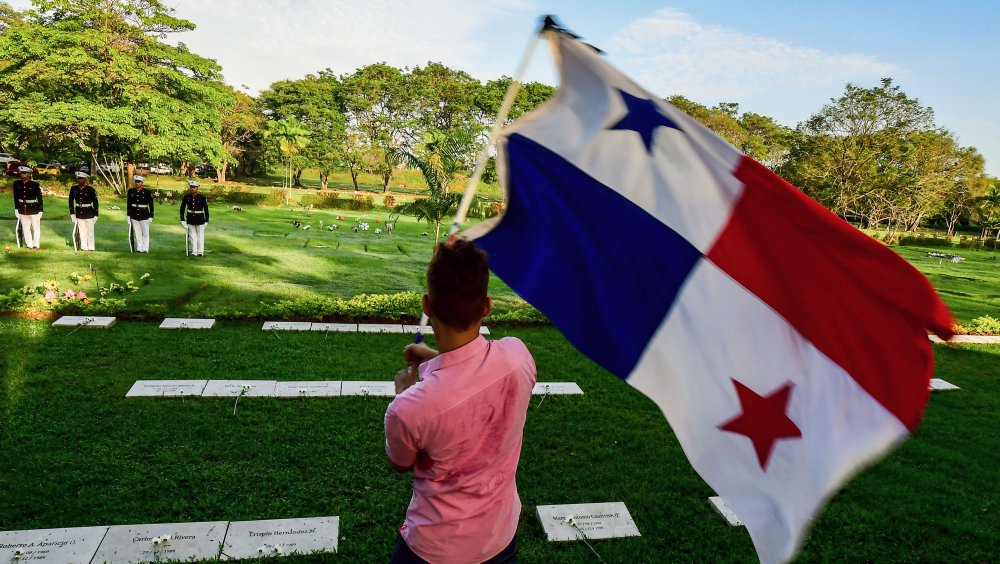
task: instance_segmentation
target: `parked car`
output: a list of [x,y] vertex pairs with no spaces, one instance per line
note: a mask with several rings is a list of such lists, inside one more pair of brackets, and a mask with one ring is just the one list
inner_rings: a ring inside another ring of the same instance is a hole
[[[19,176],[19,167],[23,165],[20,161],[12,160],[7,165],[7,174],[10,176]],[[38,169],[32,166],[32,174],[38,174]]]
[[117,173],[120,171],[120,167],[118,163],[114,162],[110,162],[97,165],[98,172],[108,172]]
[[0,164],[6,166],[12,161],[16,160],[11,154],[7,153],[0,153]]
[[172,169],[168,164],[160,163],[149,167],[149,172],[153,174],[170,175],[174,173]]
[[60,169],[58,163],[54,164],[50,163],[45,163],[38,165],[37,169],[37,174],[52,175],[56,175],[60,173]]

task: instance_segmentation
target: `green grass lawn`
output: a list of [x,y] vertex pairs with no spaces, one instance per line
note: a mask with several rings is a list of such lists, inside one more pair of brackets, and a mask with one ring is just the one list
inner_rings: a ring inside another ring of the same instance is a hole
[[[149,255],[129,254],[124,211],[107,209],[113,204],[123,207],[122,201],[105,197],[96,231],[96,253],[74,253],[70,237],[71,225],[64,199],[49,197],[43,224],[42,249],[36,252],[15,248],[11,193],[0,194],[0,247],[11,247],[0,259],[0,293],[54,279],[64,288],[81,289],[95,296],[96,283],[138,281],[147,271],[155,281],[134,294],[125,294],[128,312],[147,312],[149,317],[161,315],[203,315],[225,317],[255,317],[261,303],[314,298],[346,298],[365,293],[423,292],[423,273],[431,253],[433,241],[421,234],[430,230],[425,223],[401,217],[392,236],[373,233],[389,215],[387,211],[306,210],[299,205],[284,208],[245,206],[243,212],[232,211],[227,204],[212,205],[212,221],[206,232],[206,258],[186,258],[178,205],[159,205],[152,229]],[[995,252],[982,250],[894,247],[901,255],[928,276],[959,321],[968,322],[985,314],[1000,319],[1000,263]],[[520,304],[515,294],[494,276],[490,287],[500,312]],[[91,264],[97,269],[97,280],[81,285],[71,283],[69,277],[74,271],[85,275]],[[956,252],[967,259],[958,264],[926,256],[928,252]],[[350,228],[360,220],[369,222],[371,231],[353,233]],[[340,226],[334,232],[318,230],[319,221]],[[290,223],[294,220],[312,224],[311,230],[294,229]]]
[[[432,232],[426,224],[405,216],[396,222],[393,236],[385,235],[383,222],[390,217],[387,211],[306,210],[298,206],[280,208],[247,206],[240,213],[223,204],[211,206],[211,222],[206,231],[205,258],[184,257],[184,231],[179,222],[179,205],[158,204],[151,230],[150,254],[129,254],[124,210],[109,210],[110,205],[124,206],[120,200],[105,199],[96,229],[96,252],[74,252],[70,236],[72,227],[64,202],[50,197],[42,223],[42,246],[37,252],[15,247],[11,194],[0,194],[0,247],[11,247],[0,259],[0,293],[56,279],[62,289],[82,290],[95,297],[98,283],[106,287],[112,281],[122,284],[130,280],[138,284],[143,273],[149,273],[154,282],[125,297],[131,311],[151,310],[164,315],[211,315],[252,316],[261,302],[329,297],[349,297],[364,293],[389,294],[402,291],[423,292],[424,273],[433,248]],[[495,278],[490,289],[500,307],[517,301],[512,290]],[[91,264],[96,270],[96,280],[76,285],[69,279],[72,273],[88,274]],[[370,223],[370,231],[351,232],[359,220]],[[319,221],[339,226],[334,232],[319,228]],[[293,228],[293,219],[312,226],[309,230]],[[383,235],[374,234],[377,228],[383,228]]]
[[[183,521],[264,519],[335,515],[341,518],[341,552],[336,556],[294,557],[290,561],[386,562],[410,497],[410,476],[392,473],[384,459],[382,421],[388,398],[243,399],[234,417],[232,400],[203,398],[165,399],[123,397],[135,379],[206,378],[388,380],[400,364],[399,352],[410,338],[399,335],[261,333],[259,324],[224,322],[211,331],[159,331],[154,323],[124,322],[109,330],[55,330],[45,321],[1,318],[0,370],[0,530]],[[746,530],[726,526],[705,501],[712,493],[691,468],[662,415],[650,401],[576,352],[554,328],[495,329],[494,338],[511,333],[523,339],[537,360],[540,381],[577,380],[587,395],[532,399],[517,482],[524,507],[518,532],[523,562],[579,562],[596,560],[583,543],[547,543],[533,509],[539,504],[625,501],[643,537],[593,542],[606,562],[750,562],[756,559]],[[900,449],[850,483],[821,513],[799,561],[986,562],[996,559],[1000,538],[997,516],[1000,430],[995,423],[1000,404],[1000,347],[936,345],[937,375],[962,387],[962,391],[933,393],[922,427]]]

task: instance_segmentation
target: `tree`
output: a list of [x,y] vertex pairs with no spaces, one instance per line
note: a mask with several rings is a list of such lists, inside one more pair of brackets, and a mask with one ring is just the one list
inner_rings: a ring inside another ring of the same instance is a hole
[[449,186],[457,169],[456,153],[460,152],[461,142],[453,141],[440,132],[433,131],[426,134],[420,146],[420,155],[398,149],[392,149],[388,160],[396,162],[405,162],[419,170],[428,186],[429,196],[395,207],[393,213],[397,217],[401,214],[412,215],[419,220],[425,220],[434,231],[435,249],[439,242],[441,226],[444,220],[461,201],[462,194],[449,191]]
[[286,203],[290,202],[293,182],[292,173],[292,158],[302,150],[309,142],[310,131],[304,127],[298,119],[292,117],[278,121],[269,121],[264,132],[265,138],[273,140],[277,145],[280,152],[287,160],[287,167],[288,195],[286,199]]
[[173,11],[158,0],[33,0],[33,9],[2,14],[4,29],[0,36],[0,120],[7,125],[20,148],[38,144],[39,136],[88,152],[93,165],[100,161],[117,163],[118,175],[101,174],[117,191],[123,192],[132,175],[123,174],[138,159],[199,159],[220,163],[224,155],[220,135],[221,109],[231,102],[227,92],[219,87],[220,67],[213,61],[190,52],[183,43],[173,46],[160,41],[166,34],[194,29],[193,23],[173,16]]
[[376,63],[356,70],[353,74],[342,76],[344,109],[347,118],[346,127],[349,132],[358,132],[364,135],[370,148],[369,159],[379,159],[369,167],[383,178],[383,190],[387,191],[393,170],[392,148],[407,146],[413,139],[411,127],[416,113],[415,93],[408,88],[406,78],[402,70],[383,63]]
[[[498,79],[487,81],[480,91],[475,102],[475,106],[478,111],[478,119],[488,128],[492,128],[500,109],[503,100],[512,82],[512,77],[503,76]],[[537,82],[528,82],[520,85],[511,108],[505,121],[501,126],[505,126],[542,105],[554,95],[556,91],[554,87]]]
[[917,187],[913,209],[907,229],[914,230],[924,216],[936,214],[945,221],[948,237],[953,236],[958,222],[963,218],[969,217],[977,199],[988,191],[989,186],[984,170],[985,161],[975,148],[962,148],[952,134],[946,131],[926,131],[916,135],[913,162]]
[[758,114],[748,112],[740,116],[737,121],[741,129],[739,148],[742,152],[773,170],[777,170],[784,162],[789,152],[792,138],[792,133],[790,129],[775,122],[772,118]]
[[327,189],[331,169],[342,165],[340,148],[346,141],[346,119],[343,111],[342,86],[338,78],[328,69],[315,74],[309,74],[304,79],[279,81],[260,94],[260,100],[271,119],[278,120],[294,117],[310,132],[309,141],[297,160],[298,165],[293,171],[293,179],[296,186],[301,185],[300,179],[304,166],[319,168],[321,188]]
[[907,191],[919,186],[912,164],[917,133],[933,129],[933,110],[920,104],[918,100],[909,97],[888,78],[884,78],[878,87],[866,88],[848,84],[843,95],[828,104],[798,127],[793,137],[788,159],[780,168],[781,174],[808,194],[844,217],[858,215],[868,227],[885,222],[887,233],[899,227],[900,211],[909,211],[900,205],[912,200]]
[[1000,179],[994,178],[987,178],[988,192],[976,200],[973,207],[973,214],[979,223],[981,230],[981,238],[984,240],[989,237],[992,230],[997,229],[996,241],[1000,241]]
[[221,117],[221,129],[220,133],[225,157],[217,166],[217,180],[225,183],[228,164],[238,164],[240,158],[252,145],[255,139],[262,131],[265,126],[266,118],[260,110],[257,102],[250,96],[228,87],[232,98],[232,104],[223,109]]

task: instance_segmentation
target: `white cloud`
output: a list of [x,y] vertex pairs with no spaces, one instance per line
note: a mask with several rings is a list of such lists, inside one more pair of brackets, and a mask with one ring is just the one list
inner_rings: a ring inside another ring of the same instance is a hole
[[168,41],[184,41],[193,52],[215,59],[222,65],[226,81],[236,86],[246,84],[253,93],[265,88],[274,81],[287,78],[294,79],[328,68],[339,74],[349,73],[362,66],[381,61],[397,67],[422,65],[430,61],[438,61],[481,78],[499,76],[507,61],[494,68],[488,49],[475,35],[495,17],[523,11],[531,8],[526,0],[503,0],[488,2],[469,0],[431,0],[416,2],[404,0],[256,0],[167,0],[178,16],[195,22],[198,27],[195,31],[171,36]]
[[800,89],[842,84],[849,81],[859,82],[902,73],[902,69],[864,54],[831,54],[813,48],[791,45],[772,38],[750,35],[721,26],[701,24],[683,12],[666,9],[627,25],[616,33],[605,45],[606,50],[645,87],[662,96],[680,94],[696,100],[713,101],[736,101],[755,94],[784,89]]

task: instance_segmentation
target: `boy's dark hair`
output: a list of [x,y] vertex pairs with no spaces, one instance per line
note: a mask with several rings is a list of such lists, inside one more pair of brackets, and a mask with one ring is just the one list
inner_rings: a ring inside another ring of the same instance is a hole
[[436,319],[454,329],[463,330],[479,324],[488,302],[487,289],[489,277],[487,256],[471,241],[460,239],[450,246],[443,244],[439,245],[432,259],[427,272],[428,297],[430,307]]

